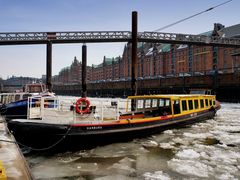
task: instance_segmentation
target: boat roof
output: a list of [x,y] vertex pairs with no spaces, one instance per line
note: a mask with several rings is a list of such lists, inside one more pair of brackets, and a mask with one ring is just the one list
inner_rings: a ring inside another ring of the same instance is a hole
[[157,98],[169,98],[174,99],[189,98],[205,97],[214,97],[214,95],[197,94],[196,94],[157,94],[153,95],[142,95],[132,96],[128,96],[128,99],[142,99]]

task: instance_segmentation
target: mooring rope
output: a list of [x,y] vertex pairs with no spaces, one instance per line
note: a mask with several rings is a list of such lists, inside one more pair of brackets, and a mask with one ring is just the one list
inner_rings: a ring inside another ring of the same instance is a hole
[[[67,130],[65,134],[58,140],[49,146],[48,147],[40,148],[36,148],[32,147],[20,142],[15,140],[15,141],[10,140],[0,139],[1,142],[14,143],[24,147],[30,150],[37,151],[45,151],[51,149],[56,146],[64,140],[69,133],[72,127],[69,123],[69,125],[70,125]],[[14,136],[12,133],[12,132],[9,131],[9,129],[7,129],[8,133]],[[7,123],[5,119],[0,122],[4,123]]]
[[67,131],[66,132],[61,138],[51,145],[47,147],[41,148],[36,148],[29,146],[26,145],[22,143],[16,141],[17,145],[18,143],[19,145],[29,149],[29,150],[38,151],[45,151],[51,149],[56,146],[66,138],[66,137],[69,133],[72,127],[73,126],[69,126]]

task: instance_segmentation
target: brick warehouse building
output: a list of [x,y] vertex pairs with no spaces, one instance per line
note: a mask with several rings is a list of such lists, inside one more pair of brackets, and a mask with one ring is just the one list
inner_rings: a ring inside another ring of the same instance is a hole
[[[189,45],[151,44],[153,43],[138,43],[138,79],[146,79],[166,77],[177,76],[189,76],[209,74],[217,72],[220,73],[232,73],[236,71],[240,71],[240,64],[239,49],[220,47]],[[131,44],[129,43],[125,45],[122,57],[110,58],[104,57],[102,63],[98,65],[87,66],[87,82],[98,82],[109,81],[128,80],[131,76]],[[53,77],[54,84],[77,84],[81,83],[81,63],[75,56],[74,60],[70,66],[62,69],[57,76]],[[214,30],[202,34],[204,35],[211,36],[220,36],[230,38],[240,38],[240,24],[224,28],[226,27],[220,24],[214,24]]]

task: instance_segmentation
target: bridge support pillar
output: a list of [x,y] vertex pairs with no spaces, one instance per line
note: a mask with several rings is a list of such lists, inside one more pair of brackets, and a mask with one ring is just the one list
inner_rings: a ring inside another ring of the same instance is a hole
[[[131,86],[132,94],[133,96],[137,95],[137,69],[138,71],[137,64],[137,42],[138,42],[137,38],[137,34],[138,28],[137,30],[138,25],[137,18],[137,13],[138,12],[134,11],[132,13],[132,56],[131,73]],[[136,102],[134,101],[132,101],[132,105],[131,109],[134,110],[136,109]]]
[[86,80],[86,75],[87,59],[87,48],[86,44],[83,44],[82,47],[82,92],[81,96],[84,97],[88,96],[87,95],[87,91]]
[[46,69],[46,84],[49,91],[50,92],[52,92],[52,43],[50,40],[47,44],[47,49],[46,56],[47,60]]

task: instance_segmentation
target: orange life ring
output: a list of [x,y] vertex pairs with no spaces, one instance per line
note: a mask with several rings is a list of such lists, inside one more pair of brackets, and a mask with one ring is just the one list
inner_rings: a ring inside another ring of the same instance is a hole
[[[80,114],[84,114],[88,112],[90,108],[90,101],[85,98],[81,98],[77,100],[75,108],[76,112],[76,113]],[[79,107],[83,102],[87,105],[86,106],[84,109],[80,109]]]

